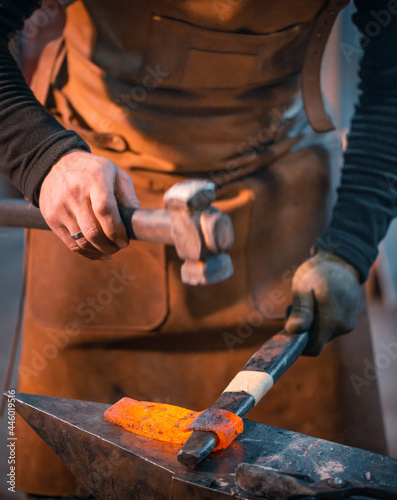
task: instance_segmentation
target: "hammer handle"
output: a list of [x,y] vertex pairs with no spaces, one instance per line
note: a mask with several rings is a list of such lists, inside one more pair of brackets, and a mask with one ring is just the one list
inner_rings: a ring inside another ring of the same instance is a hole
[[[126,228],[128,237],[131,239],[161,243],[169,245],[174,244],[171,222],[172,213],[168,210],[150,210],[136,209],[129,207],[119,207],[120,216]],[[16,199],[4,199],[0,201],[0,227],[20,227],[49,230],[50,229],[40,211],[37,207],[35,207],[28,201]]]
[[[224,409],[243,417],[255,406],[289,367],[296,361],[307,345],[308,337],[308,332],[298,335],[290,334],[283,330],[264,343],[261,347],[250,359],[243,368],[234,378],[211,408],[218,409]],[[211,431],[194,431],[177,455],[178,461],[185,466],[193,467],[203,460],[217,445],[217,436]]]
[[219,408],[234,412],[243,418],[263,397],[273,386],[276,382],[298,358],[305,348],[308,340],[308,332],[299,335],[290,334],[283,330],[272,337],[260,347],[230,383],[218,399],[213,406]]

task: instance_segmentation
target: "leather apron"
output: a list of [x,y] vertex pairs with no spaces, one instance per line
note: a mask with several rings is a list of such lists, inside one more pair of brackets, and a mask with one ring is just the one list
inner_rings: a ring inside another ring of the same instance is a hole
[[[51,232],[29,231],[27,246],[27,292],[23,346],[20,365],[19,391],[111,403],[126,395],[137,399],[165,402],[199,410],[211,405],[235,374],[264,340],[282,327],[285,310],[291,300],[289,288],[294,270],[309,254],[309,249],[329,218],[340,160],[340,142],[335,133],[316,135],[307,122],[300,89],[300,74],[314,21],[326,2],[313,0],[298,6],[291,0],[265,3],[261,0],[223,1],[127,1],[83,0],[70,6],[63,41],[53,45],[51,58],[44,53],[35,84],[36,93],[65,126],[72,128],[89,142],[93,152],[107,157],[131,174],[142,208],[162,208],[162,194],[174,183],[192,176],[211,178],[218,187],[216,206],[231,216],[237,238],[231,253],[235,274],[226,282],[197,289],[180,283],[180,262],[172,248],[136,241],[108,262],[93,262],[71,253]],[[381,452],[384,442],[376,383],[365,389],[365,396],[358,397],[347,378],[366,359],[372,359],[369,331],[363,312],[359,343],[355,333],[329,344],[319,359],[301,358],[249,416],[257,421]],[[79,494],[79,486],[47,447],[20,421],[18,425],[19,489],[45,495]],[[39,79],[44,73],[51,73],[49,87]]]

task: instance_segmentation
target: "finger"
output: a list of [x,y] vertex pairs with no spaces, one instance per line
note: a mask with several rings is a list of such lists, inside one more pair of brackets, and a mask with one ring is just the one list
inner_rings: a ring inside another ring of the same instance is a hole
[[121,247],[109,239],[103,230],[92,208],[88,206],[80,206],[76,216],[77,224],[84,236],[85,237],[75,241],[81,248],[85,249],[88,244],[104,254],[113,254],[120,250]]
[[312,292],[297,293],[297,292],[293,294],[293,300],[292,309],[286,323],[285,328],[289,333],[296,333],[294,334],[302,333],[309,330],[312,325],[314,316],[314,297]]
[[330,300],[319,302],[315,300],[314,309],[314,322],[308,344],[303,354],[310,356],[318,356],[323,350],[328,342],[332,339],[349,331],[346,322],[346,316],[339,317],[336,305],[334,300]]
[[82,255],[87,258],[91,260],[109,260],[112,256],[103,253],[91,245],[84,237],[74,240],[71,238],[71,234],[75,234],[80,231],[75,230],[76,226],[75,224],[73,229],[70,231],[67,227],[63,226],[59,227],[56,231],[54,231],[57,235],[65,244],[72,252]]
[[355,301],[348,297],[339,299],[336,297],[328,301],[321,307],[321,313],[319,317],[320,325],[320,333],[326,342],[331,339],[350,332],[354,329],[356,318],[356,312]]
[[328,304],[320,304],[316,303],[316,307],[315,318],[316,316],[315,326],[309,339],[309,342],[304,354],[310,356],[318,356],[323,350],[328,341],[333,337],[335,330],[335,322]]
[[117,202],[118,206],[123,206],[135,208],[140,208],[140,203],[135,192],[133,182],[130,176],[125,172],[119,169],[118,168],[116,175],[115,181],[114,192]]
[[[110,252],[113,253],[120,249],[128,246],[129,241],[125,227],[121,219],[115,195],[113,190],[114,186],[111,184],[102,184],[99,186],[93,186],[90,193],[93,216],[96,220],[97,231],[92,234],[94,244],[100,246],[100,248],[109,248],[108,245],[110,243],[114,249]],[[106,240],[100,236],[104,235]]]
[[74,240],[70,235],[78,233],[80,229],[75,217],[69,210],[64,207],[56,211],[56,219],[54,216],[46,218],[47,223],[52,230],[64,243],[71,251],[82,255],[90,259],[95,260],[109,258],[94,247],[84,238]]

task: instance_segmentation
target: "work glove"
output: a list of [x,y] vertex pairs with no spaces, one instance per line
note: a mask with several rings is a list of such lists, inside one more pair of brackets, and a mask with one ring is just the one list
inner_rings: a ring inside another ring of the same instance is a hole
[[285,326],[287,332],[297,334],[309,331],[309,339],[308,344],[303,354],[311,356],[319,355],[328,341],[336,337],[349,332],[353,330],[355,326],[360,286],[358,273],[355,268],[341,258],[320,248],[315,255],[303,263],[297,270],[292,281],[292,288],[293,304]]

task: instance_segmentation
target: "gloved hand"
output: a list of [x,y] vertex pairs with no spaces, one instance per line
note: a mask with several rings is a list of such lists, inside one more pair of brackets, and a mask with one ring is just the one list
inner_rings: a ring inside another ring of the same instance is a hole
[[302,333],[309,330],[309,342],[303,354],[311,356],[319,355],[328,341],[338,336],[352,331],[355,325],[360,285],[358,274],[354,267],[342,259],[320,248],[315,255],[303,263],[297,270],[292,281],[293,302],[291,312],[287,320],[285,327],[289,333]]

